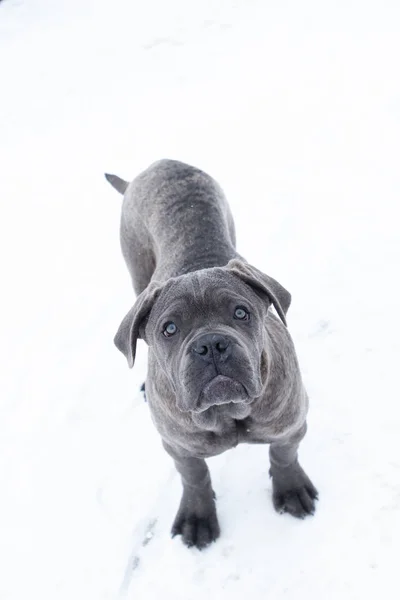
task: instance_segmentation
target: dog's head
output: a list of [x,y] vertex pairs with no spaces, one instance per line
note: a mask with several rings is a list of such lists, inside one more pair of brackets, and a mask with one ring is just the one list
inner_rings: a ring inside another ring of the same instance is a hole
[[241,260],[233,259],[227,266],[201,270],[174,278],[162,284],[152,282],[140,296],[121,324],[115,338],[115,344],[127,358],[129,366],[133,367],[137,338],[143,338],[150,347],[159,366],[167,377],[176,396],[177,406],[180,410],[201,413],[212,406],[223,405],[247,405],[260,395],[268,373],[267,340],[266,318],[269,307],[273,305],[282,321],[286,325],[285,316],[290,304],[291,296],[279,283]]

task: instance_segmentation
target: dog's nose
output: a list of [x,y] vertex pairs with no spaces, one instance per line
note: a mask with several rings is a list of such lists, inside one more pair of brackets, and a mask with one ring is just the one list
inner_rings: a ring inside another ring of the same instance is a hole
[[192,346],[192,351],[201,359],[207,362],[218,361],[224,361],[230,354],[231,344],[228,338],[220,334],[205,334],[196,339]]

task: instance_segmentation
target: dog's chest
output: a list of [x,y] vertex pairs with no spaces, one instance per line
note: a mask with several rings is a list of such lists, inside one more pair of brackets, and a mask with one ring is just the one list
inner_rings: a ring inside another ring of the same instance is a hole
[[235,422],[236,432],[238,443],[268,443],[269,439],[268,431],[265,426],[261,426],[254,421],[255,420],[250,417],[242,420],[236,420]]
[[205,439],[204,449],[205,453],[209,455],[218,454],[236,446],[241,443],[260,444],[264,444],[269,442],[271,437],[266,427],[259,424],[250,417],[243,419],[232,419],[226,420],[222,427],[217,427],[214,431],[205,433]]

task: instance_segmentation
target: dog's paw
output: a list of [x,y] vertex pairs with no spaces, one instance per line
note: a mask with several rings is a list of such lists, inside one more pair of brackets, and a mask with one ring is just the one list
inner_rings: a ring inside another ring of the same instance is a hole
[[313,515],[316,507],[316,501],[318,498],[318,492],[308,477],[299,465],[297,464],[291,468],[272,473],[273,489],[273,505],[277,512],[282,513],[288,513],[297,518],[302,519],[309,515]]
[[309,515],[313,515],[315,511],[315,502],[319,496],[314,486],[311,487],[305,486],[297,489],[288,490],[282,493],[278,491],[273,491],[273,504],[278,513],[288,513],[295,517],[302,519]]
[[190,509],[184,510],[179,510],[172,527],[171,533],[173,538],[177,535],[181,535],[183,543],[189,547],[195,547],[201,550],[205,548],[219,537],[220,531],[217,515],[214,507],[210,514],[201,517],[190,511]]

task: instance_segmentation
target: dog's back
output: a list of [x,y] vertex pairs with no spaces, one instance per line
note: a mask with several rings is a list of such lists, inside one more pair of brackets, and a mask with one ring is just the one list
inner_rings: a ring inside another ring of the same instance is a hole
[[106,175],[107,179],[120,193],[124,193],[121,221],[121,247],[137,293],[141,292],[148,284],[153,275],[155,279],[163,281],[171,277],[199,269],[226,265],[230,259],[236,257],[234,223],[229,207],[220,186],[208,175],[199,169],[177,161],[164,159],[154,163],[129,184],[115,175]]

